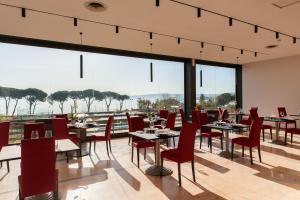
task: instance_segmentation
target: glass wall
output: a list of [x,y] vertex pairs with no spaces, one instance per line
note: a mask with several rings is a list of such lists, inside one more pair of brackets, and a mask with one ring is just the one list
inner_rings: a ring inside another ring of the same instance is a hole
[[[92,118],[95,116],[104,115],[108,112],[113,112],[117,115],[127,111],[144,112],[155,111],[163,108],[172,109],[179,107],[183,107],[184,101],[184,64],[181,62],[177,62],[129,57],[55,49],[11,44],[0,43],[1,66],[0,81],[0,116],[3,119],[23,119],[37,117],[47,117],[56,113],[62,113],[75,114],[85,116]],[[80,54],[83,54],[83,79],[80,78]],[[150,62],[153,62],[153,82],[150,82]]]
[[217,66],[206,65],[200,64],[196,64],[196,100],[197,106],[206,109],[214,109],[218,107],[223,107],[229,109],[235,109],[236,103],[236,93],[235,89],[236,81],[235,68],[229,68]]

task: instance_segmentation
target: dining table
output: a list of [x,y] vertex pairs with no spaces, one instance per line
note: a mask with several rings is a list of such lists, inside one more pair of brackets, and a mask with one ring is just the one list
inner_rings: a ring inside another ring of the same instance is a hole
[[[130,135],[133,136],[146,140],[155,141],[155,163],[146,169],[145,173],[149,175],[156,176],[160,176],[161,166],[161,157],[160,150],[161,140],[166,139],[177,137],[179,137],[180,133],[179,131],[175,131],[167,129],[148,128],[143,131],[129,132]],[[168,168],[164,167],[163,166],[163,171],[162,175],[165,176],[172,174],[172,170]]]
[[219,153],[220,156],[228,158],[231,156],[229,145],[230,142],[229,133],[233,133],[231,132],[236,131],[240,132],[240,130],[245,129],[249,129],[249,125],[239,124],[232,123],[218,122],[214,122],[214,123],[203,125],[205,127],[212,129],[218,130],[223,132],[224,134],[225,132],[225,150]]
[[[15,144],[17,145],[10,145],[2,147],[1,151],[0,152],[0,162],[6,162],[7,164],[7,169],[9,173],[10,171],[10,167],[9,162],[15,160],[21,159],[21,145],[19,144]],[[78,146],[69,139],[62,139],[60,140],[55,140],[55,152],[58,153],[64,153],[68,154],[68,152],[79,151],[80,149]],[[67,155],[67,162],[69,161]]]
[[290,117],[284,117],[270,116],[266,116],[268,117],[264,117],[264,121],[273,122],[275,123],[275,137],[273,137],[272,142],[272,143],[280,145],[285,145],[285,142],[280,140],[279,141],[280,124],[280,123],[285,122],[291,121],[295,121],[299,120],[298,118]]

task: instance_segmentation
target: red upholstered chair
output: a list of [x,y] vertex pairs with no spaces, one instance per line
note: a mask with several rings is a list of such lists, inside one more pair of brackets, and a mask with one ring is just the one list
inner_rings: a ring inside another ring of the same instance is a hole
[[222,113],[221,118],[222,122],[230,123],[230,121],[228,119],[229,114],[227,109],[224,109]]
[[27,197],[31,196],[50,192],[54,192],[55,199],[58,199],[58,172],[55,165],[56,161],[55,146],[55,138],[40,138],[42,139],[26,140],[22,140],[21,145],[21,174],[18,178],[19,184],[19,199],[24,199]]
[[231,154],[232,152],[231,158],[233,161],[234,144],[237,144],[242,146],[242,156],[244,156],[244,146],[245,146],[249,147],[250,151],[251,164],[253,164],[252,152],[252,148],[257,146],[258,150],[258,153],[260,162],[261,162],[260,143],[260,133],[261,131],[264,118],[262,117],[254,119],[250,128],[250,130],[249,137],[239,137],[232,139],[232,143]]
[[299,135],[300,135],[300,129],[298,128],[287,128],[285,134],[285,144],[287,144],[287,134],[290,133],[291,135],[291,145],[293,141],[293,136],[294,134]]
[[31,135],[32,131],[38,131],[39,137],[40,138],[44,138],[45,136],[45,126],[43,122],[38,122],[40,123],[25,123],[24,126],[24,139],[31,139]]
[[249,114],[248,119],[245,119],[241,120],[240,124],[248,125],[250,126],[252,122],[252,118],[253,119],[258,117],[258,107],[251,107],[250,111],[249,109]]
[[169,111],[167,110],[160,110],[159,113],[159,117],[162,118],[167,119],[168,115],[169,115]]
[[183,124],[180,134],[178,145],[178,147],[173,149],[165,150],[161,152],[161,170],[160,175],[162,178],[163,168],[163,162],[164,158],[178,163],[178,174],[179,186],[181,186],[181,163],[188,162],[192,161],[191,162],[192,166],[193,180],[195,183],[194,161],[194,151],[195,137],[197,129],[197,125],[192,123],[193,124]]
[[221,148],[223,151],[223,133],[221,132],[211,131],[211,129],[203,126],[207,124],[208,124],[209,120],[208,119],[208,114],[206,113],[199,113],[198,115],[200,127],[200,148],[201,150],[202,139],[203,137],[208,138],[208,144],[210,147],[210,152],[212,152],[212,138],[215,137],[220,137],[221,144]]
[[[133,136],[132,139],[132,151],[131,160],[133,163],[134,146],[137,150],[137,164],[139,168],[139,150],[143,148],[144,150],[144,160],[146,157],[146,148],[151,147],[155,147],[155,142],[153,141],[146,140],[136,137]],[[144,130],[144,122],[143,117],[134,117],[130,118],[130,123],[131,129],[130,127],[131,132],[142,131]]]
[[201,113],[201,111],[192,111],[192,123],[197,124],[197,129],[199,129],[200,128],[198,116],[198,113]]
[[64,118],[68,121],[66,122],[69,122],[68,115],[66,114],[55,114],[54,113],[53,118]]
[[81,157],[81,140],[79,136],[74,134],[69,134],[67,124],[67,120],[64,118],[54,118],[52,119],[53,137],[58,140],[61,139],[69,139],[75,143],[79,145],[80,148],[79,153]]
[[[279,128],[281,128],[281,123],[282,124],[283,124],[285,128],[283,128],[281,129],[285,130],[287,129],[289,124],[295,125],[294,126],[295,129],[296,127],[296,120],[287,120],[289,121],[281,122],[279,124]],[[285,107],[278,107],[278,116],[281,117],[285,117],[287,116],[287,112]]]
[[183,109],[179,109],[181,117],[182,125],[186,123],[187,123],[184,110]]
[[218,107],[219,120],[222,120],[222,115],[223,111],[221,107]]
[[104,137],[103,135],[99,135],[99,133],[93,133],[90,138],[90,150],[89,155],[91,152],[91,143],[93,140],[94,144],[94,153],[96,150],[96,141],[105,141],[106,143],[106,148],[108,156],[109,154],[108,145],[111,153],[112,153],[111,146],[111,130],[113,122],[113,116],[109,116],[108,120],[107,120],[105,132]]
[[0,122],[0,150],[1,150],[3,146],[7,146],[9,142],[9,132],[10,122]]

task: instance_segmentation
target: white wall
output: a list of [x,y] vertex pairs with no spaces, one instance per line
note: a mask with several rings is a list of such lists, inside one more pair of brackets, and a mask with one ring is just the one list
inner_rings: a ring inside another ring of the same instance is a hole
[[251,106],[258,106],[258,111],[260,116],[265,116],[273,114],[277,114],[277,106],[285,106],[288,114],[295,114],[300,112],[300,54],[299,56],[295,56],[247,64],[243,66],[243,110],[248,112]]

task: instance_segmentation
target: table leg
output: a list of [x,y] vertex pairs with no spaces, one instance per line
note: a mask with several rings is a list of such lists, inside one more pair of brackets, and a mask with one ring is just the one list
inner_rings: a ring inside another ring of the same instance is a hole
[[272,143],[280,145],[285,145],[285,143],[284,142],[279,140],[279,130],[280,132],[279,122],[275,122],[275,137],[272,141]]
[[7,161],[7,168],[8,172],[10,172],[10,168],[9,161]]
[[[160,147],[160,140],[158,139],[156,140],[155,141],[155,165],[153,165],[146,169],[145,173],[149,175],[156,176],[160,176],[161,164]],[[170,175],[172,172],[173,171],[167,168],[163,167],[163,176]]]
[[[220,153],[218,154],[221,156],[226,158],[230,158],[231,157],[231,153],[229,149],[229,139],[230,141],[229,136],[229,130],[225,130],[225,151],[223,151]],[[237,157],[237,155],[234,155],[234,157]]]

